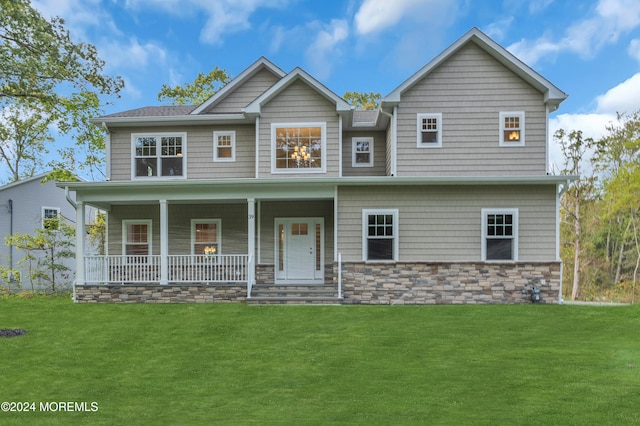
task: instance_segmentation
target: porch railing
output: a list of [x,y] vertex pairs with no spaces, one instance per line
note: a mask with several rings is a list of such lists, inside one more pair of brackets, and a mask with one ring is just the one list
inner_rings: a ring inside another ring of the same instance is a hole
[[[168,283],[217,282],[247,282],[248,276],[248,255],[237,254],[235,255],[215,255],[211,256],[199,255],[168,255]],[[144,256],[111,255],[109,256],[85,256],[84,260],[85,270],[85,282],[90,284],[101,283],[159,283],[161,278],[160,255]]]

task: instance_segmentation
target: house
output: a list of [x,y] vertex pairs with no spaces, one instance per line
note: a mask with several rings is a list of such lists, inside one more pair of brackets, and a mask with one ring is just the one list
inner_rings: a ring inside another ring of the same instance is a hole
[[548,116],[568,96],[475,27],[383,98],[377,111],[358,111],[300,67],[287,73],[262,57],[205,102],[199,106],[148,107],[107,115],[93,120],[107,129],[108,182],[58,183],[77,194],[77,223],[84,223],[83,204],[108,211],[108,253],[104,256],[88,256],[79,239],[75,298],[79,302],[203,302],[391,304],[530,303],[534,289],[541,302],[557,303],[560,299],[562,266],[559,254],[559,194],[573,177],[548,175]]
[[[26,254],[21,250],[5,244],[5,238],[12,235],[25,234],[34,234],[37,230],[48,226],[46,220],[59,215],[74,222],[76,215],[75,209],[69,204],[64,189],[57,187],[54,181],[42,182],[48,173],[44,173],[33,177],[5,185],[0,188],[0,266],[7,272],[0,277],[0,286],[14,290],[18,289],[39,291],[47,289],[47,285],[29,278],[29,269],[28,262],[24,263],[20,262]],[[61,285],[69,288],[72,282],[76,264],[75,259],[65,259],[60,262],[70,269],[61,274],[58,278]],[[39,257],[43,253],[34,253]],[[35,268],[36,260],[31,264]],[[19,271],[15,275],[10,271]]]

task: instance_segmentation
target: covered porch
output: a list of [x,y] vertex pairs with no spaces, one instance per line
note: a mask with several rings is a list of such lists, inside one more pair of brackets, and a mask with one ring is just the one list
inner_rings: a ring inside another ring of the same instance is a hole
[[[154,287],[165,287],[204,288],[245,287],[242,297],[250,300],[255,284],[316,284],[335,283],[333,276],[337,253],[334,223],[336,188],[328,185],[295,185],[288,182],[275,182],[271,185],[249,181],[222,184],[218,181],[172,182],[132,182],[72,183],[67,188],[76,191],[76,219],[77,227],[75,289],[99,286],[146,288],[145,293]],[[91,253],[81,235],[87,234],[84,213],[87,204],[104,210],[108,216],[106,229],[107,243],[102,254]]]

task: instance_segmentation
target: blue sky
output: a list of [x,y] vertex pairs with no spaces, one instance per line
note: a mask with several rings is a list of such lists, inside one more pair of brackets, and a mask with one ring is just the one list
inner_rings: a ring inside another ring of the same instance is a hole
[[[33,0],[33,4],[45,16],[60,16],[65,19],[74,39],[96,45],[109,73],[122,76],[126,84],[122,97],[104,109],[107,113],[158,104],[157,93],[163,83],[174,85],[192,81],[199,72],[207,72],[218,66],[235,76],[261,56],[265,56],[287,72],[299,65],[340,96],[349,90],[387,94],[472,27],[477,27],[567,93],[569,97],[551,117],[551,131],[561,127],[567,130],[580,129],[588,136],[599,137],[605,132],[605,125],[615,119],[616,112],[632,112],[640,109],[640,0],[359,0]],[[558,162],[557,148],[552,148],[552,159]]]

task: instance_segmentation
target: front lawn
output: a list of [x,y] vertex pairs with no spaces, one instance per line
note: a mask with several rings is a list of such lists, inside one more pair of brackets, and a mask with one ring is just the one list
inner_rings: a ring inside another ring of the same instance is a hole
[[[0,329],[27,329],[27,335],[0,339],[0,401],[35,402],[36,412],[0,412],[0,424],[384,424],[561,424],[565,425],[640,424],[640,307],[547,306],[543,305],[440,306],[249,306],[242,304],[180,305],[102,305],[73,304],[68,299],[0,300]],[[70,406],[59,402],[71,402],[71,408],[88,411],[60,411]],[[40,403],[48,403],[49,411],[41,411]]]

